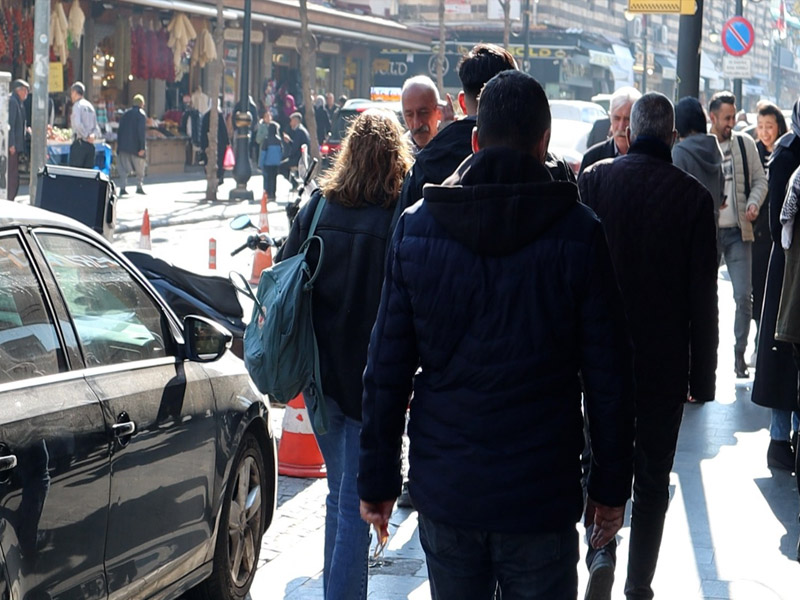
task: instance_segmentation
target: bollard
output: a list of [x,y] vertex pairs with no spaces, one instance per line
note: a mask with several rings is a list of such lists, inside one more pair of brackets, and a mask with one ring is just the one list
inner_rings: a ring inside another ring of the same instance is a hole
[[216,241],[213,237],[209,239],[209,255],[208,268],[216,271]]

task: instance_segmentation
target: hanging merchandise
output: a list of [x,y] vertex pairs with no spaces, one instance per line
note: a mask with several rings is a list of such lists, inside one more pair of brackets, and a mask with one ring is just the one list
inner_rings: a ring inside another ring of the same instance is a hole
[[33,56],[34,24],[32,10],[31,8],[23,18],[21,29],[21,34],[23,58],[24,63],[29,65],[33,63]]
[[0,10],[0,62],[10,64],[12,61],[12,56],[13,41],[11,38],[11,31],[5,18],[5,14],[3,10]]
[[174,15],[167,28],[169,32],[169,39],[167,43],[168,47],[172,49],[175,75],[179,78],[184,70],[183,63],[183,57],[187,47],[191,41],[196,39],[197,35],[195,30],[187,16],[183,13],[178,12]]
[[217,59],[217,54],[215,44],[212,36],[209,30],[204,27],[198,37],[197,42],[194,46],[190,65],[202,68],[208,63]]
[[50,36],[51,44],[58,59],[63,64],[68,60],[68,21],[61,2],[57,2],[51,14],[50,25]]
[[81,41],[84,31],[85,16],[80,6],[79,0],[74,0],[70,8],[68,23],[68,31],[71,43],[80,48]]

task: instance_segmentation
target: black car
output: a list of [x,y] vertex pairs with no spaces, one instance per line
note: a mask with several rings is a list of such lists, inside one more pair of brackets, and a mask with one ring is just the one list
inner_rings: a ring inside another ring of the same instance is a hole
[[71,598],[80,599],[174,598],[188,591],[202,598],[245,598],[255,573],[261,540],[275,510],[276,459],[267,403],[248,378],[242,362],[226,351],[231,335],[215,322],[191,315],[180,322],[139,272],[94,232],[70,219],[41,209],[5,202],[0,221],[0,460],[0,598]]

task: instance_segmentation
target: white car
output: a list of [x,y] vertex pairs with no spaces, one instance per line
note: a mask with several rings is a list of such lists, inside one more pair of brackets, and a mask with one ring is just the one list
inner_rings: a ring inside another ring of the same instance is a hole
[[593,125],[592,123],[575,120],[553,118],[551,122],[551,137],[549,147],[549,151],[557,156],[565,159],[577,175],[585,152],[587,148],[587,139]]
[[554,119],[561,119],[582,122],[592,124],[598,119],[608,117],[606,110],[600,105],[593,102],[574,100],[550,100],[551,117]]

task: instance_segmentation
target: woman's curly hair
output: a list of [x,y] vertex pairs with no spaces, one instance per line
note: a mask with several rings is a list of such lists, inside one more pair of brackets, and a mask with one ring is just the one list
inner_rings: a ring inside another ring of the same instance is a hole
[[397,117],[389,110],[371,108],[358,115],[349,127],[340,152],[333,166],[325,175],[320,186],[327,200],[348,207],[358,207],[366,205],[380,205],[386,208],[392,207],[399,197],[404,179],[413,161],[410,151]]

